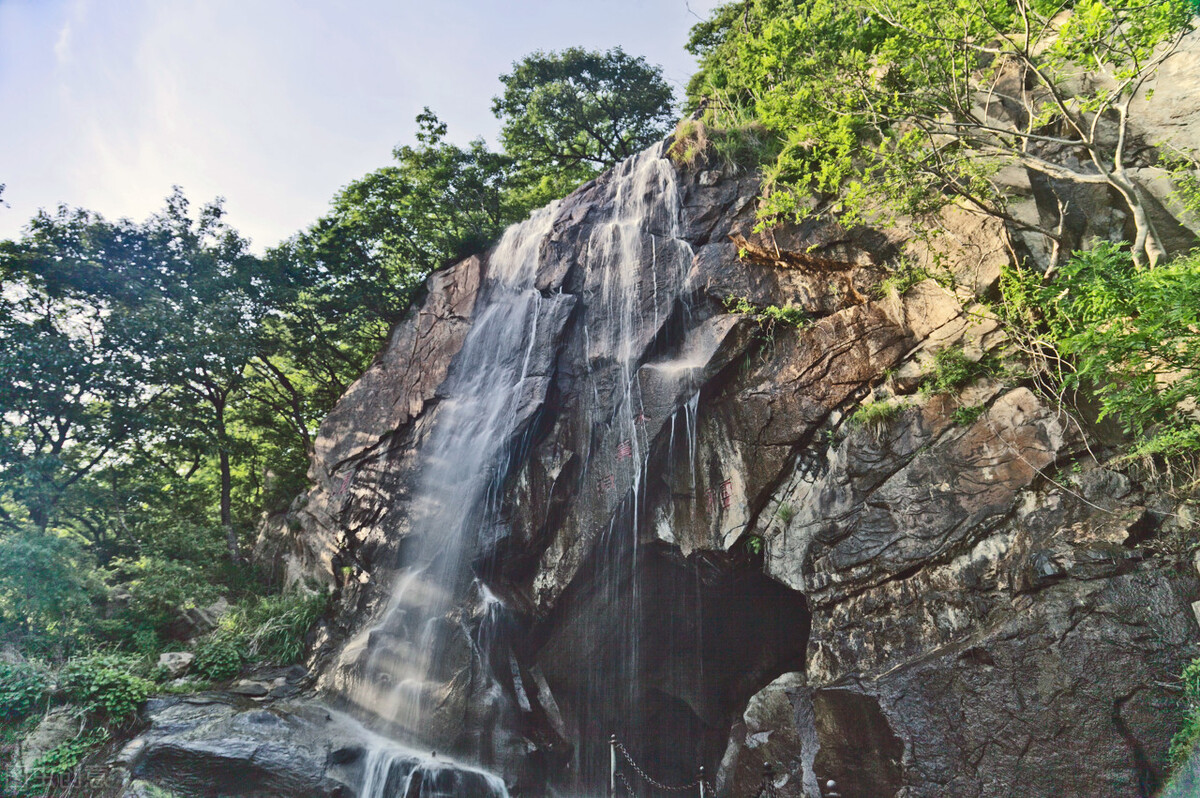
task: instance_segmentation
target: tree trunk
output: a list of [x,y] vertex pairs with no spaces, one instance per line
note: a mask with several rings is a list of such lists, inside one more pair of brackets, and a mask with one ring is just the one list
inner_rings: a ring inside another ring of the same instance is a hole
[[1138,198],[1137,208],[1134,214],[1135,222],[1138,226],[1137,238],[1140,242],[1150,268],[1154,268],[1167,254],[1161,238],[1142,201],[1142,189],[1135,184],[1133,188],[1134,193]]
[[218,404],[216,408],[217,414],[217,431],[220,475],[220,524],[225,534],[231,561],[236,564],[242,561],[239,543],[232,521],[231,500],[232,484],[230,460],[224,418],[224,405]]
[[220,469],[220,523],[225,534],[231,561],[235,563],[241,563],[241,556],[239,542],[232,523],[231,508],[231,472],[229,455],[222,442],[219,453]]

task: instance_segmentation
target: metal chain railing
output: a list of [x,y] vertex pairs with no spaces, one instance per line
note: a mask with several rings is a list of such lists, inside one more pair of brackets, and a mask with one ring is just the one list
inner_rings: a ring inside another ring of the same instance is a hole
[[617,753],[645,783],[658,790],[671,793],[681,793],[698,789],[699,798],[708,798],[714,794],[712,785],[705,780],[705,768],[700,766],[698,778],[690,783],[674,786],[665,784],[649,775],[633,758],[630,753],[614,734],[610,738],[610,790],[615,798],[617,780],[621,782],[630,796],[636,795],[625,774],[618,769]]
[[[670,793],[683,793],[697,788],[700,798],[710,798],[715,795],[713,785],[706,780],[704,767],[700,766],[698,778],[690,783],[674,786],[665,784],[650,776],[633,758],[629,751],[617,738],[615,734],[610,736],[610,779],[609,786],[610,798],[618,798],[618,781],[629,798],[634,798],[637,794],[625,773],[619,769],[618,755],[648,785],[658,790]],[[779,790],[776,784],[775,772],[772,763],[766,762],[763,767],[762,780],[756,798],[779,798]],[[842,798],[834,780],[827,780],[821,790],[823,798]]]

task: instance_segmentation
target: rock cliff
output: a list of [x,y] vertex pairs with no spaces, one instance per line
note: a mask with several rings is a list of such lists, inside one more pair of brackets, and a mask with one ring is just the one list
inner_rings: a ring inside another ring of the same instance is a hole
[[[954,207],[944,213],[943,234],[929,241],[903,226],[848,229],[826,220],[755,233],[756,181],[732,168],[675,169],[659,146],[581,188],[520,233],[533,254],[518,347],[481,334],[513,268],[502,246],[433,275],[426,295],[320,428],[308,493],[263,534],[258,553],[295,580],[332,586],[338,607],[312,654],[320,695],[379,729],[493,769],[520,795],[601,793],[609,777],[610,735],[615,735],[621,778],[687,785],[703,767],[719,795],[756,796],[766,762],[779,796],[814,796],[832,778],[845,796],[1151,795],[1158,788],[1178,698],[1175,675],[1200,649],[1196,571],[1163,553],[1192,520],[1170,500],[1103,462],[1094,430],[1047,400],[1027,378],[982,375],[948,392],[918,391],[942,350],[969,361],[1014,359],[986,306],[1009,259],[1045,257],[1046,244]],[[520,361],[516,379],[492,387],[511,394],[474,482],[464,487],[463,546],[449,566],[424,551],[444,530],[430,526],[428,477],[447,425],[461,422],[463,381],[481,372],[489,347]],[[265,791],[349,795],[367,764],[361,742],[309,745],[303,776],[265,766]],[[194,704],[167,702],[135,759],[144,775],[181,767],[205,741],[171,742],[170,723],[201,724]],[[423,712],[416,730],[382,708],[399,677],[379,664],[436,640],[417,687]],[[290,723],[318,741],[332,717],[310,709],[267,712],[220,702],[216,726],[254,731]],[[1070,240],[1119,236],[1123,222],[1098,194],[1064,224]],[[923,280],[900,291],[880,284],[899,260],[943,266],[951,281]],[[439,577],[440,603],[396,588],[426,559]],[[1013,173],[1014,215],[1042,213],[1037,180]],[[1174,120],[1195,109],[1167,85],[1157,108]],[[1179,247],[1195,241],[1186,219],[1174,228]],[[798,308],[783,320],[760,310],[772,305]]]

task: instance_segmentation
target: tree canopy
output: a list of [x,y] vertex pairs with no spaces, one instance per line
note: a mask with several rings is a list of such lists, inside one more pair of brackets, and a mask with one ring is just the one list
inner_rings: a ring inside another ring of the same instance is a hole
[[511,72],[500,77],[505,91],[493,99],[493,112],[503,123],[501,139],[506,152],[538,177],[581,181],[644,149],[667,133],[674,119],[673,92],[664,79],[660,67],[650,65],[644,58],[630,56],[618,47],[602,52],[571,48],[558,52],[536,52],[514,64]]

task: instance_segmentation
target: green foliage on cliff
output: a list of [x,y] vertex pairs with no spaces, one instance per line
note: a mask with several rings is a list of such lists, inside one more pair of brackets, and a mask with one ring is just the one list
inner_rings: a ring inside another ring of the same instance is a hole
[[685,118],[678,123],[673,134],[668,154],[677,165],[688,167],[701,163],[707,164],[714,163],[724,168],[753,169],[778,156],[777,139],[761,123],[754,121],[723,127],[715,127],[695,118]]
[[884,400],[867,402],[859,406],[849,418],[848,423],[850,427],[865,430],[875,438],[879,439],[894,420],[898,418],[906,406],[903,401],[895,399]]
[[1040,276],[1014,269],[1005,276],[1003,311],[1018,328],[1035,331],[1033,344],[1049,346],[1069,364],[1062,377],[1068,390],[1086,390],[1099,398],[1100,418],[1114,417],[1134,439],[1133,455],[1172,458],[1200,453],[1200,423],[1196,416],[1195,400],[1200,394],[1200,253],[1176,259],[1155,269],[1138,268],[1129,253],[1106,242],[1071,258],[1053,283],[1045,283]]
[[[879,213],[923,216],[952,200],[1028,228],[1041,229],[1037,223],[1009,218],[995,174],[1010,163],[1067,182],[1106,183],[1123,197],[1137,228],[1134,259],[1155,262],[1163,253],[1140,194],[1128,174],[1127,129],[1130,100],[1189,26],[1191,14],[1186,0],[1076,0],[1062,3],[937,0],[805,0],[746,0],[722,5],[693,30],[689,46],[702,65],[688,86],[689,103],[710,125],[729,128],[754,120],[779,139],[778,155],[763,165],[766,183],[761,215],[764,222],[809,214],[814,190],[837,199],[831,207],[851,221]],[[1079,153],[1086,166],[1059,157],[1063,149]],[[1099,74],[1101,81],[1078,80],[1082,73]]]
[[136,658],[106,653],[94,653],[73,658],[67,662],[58,675],[59,686],[67,699],[104,721],[120,723],[130,719],[149,695],[153,686],[149,680],[138,674],[140,663]]
[[47,681],[43,671],[26,663],[0,661],[0,722],[11,723],[21,720],[33,712],[44,702],[47,688]]
[[928,394],[935,394],[956,391],[989,372],[991,365],[982,359],[972,360],[960,347],[950,347],[937,352],[934,358],[932,371],[922,385],[922,391]]
[[288,664],[300,659],[304,651],[306,633],[328,608],[329,596],[323,592],[313,593],[293,592],[276,596],[265,597],[237,608],[222,619],[217,629],[204,637],[197,646],[194,670],[206,678],[220,680],[235,676],[244,662],[268,662]]
[[748,315],[758,324],[760,334],[768,341],[772,340],[778,327],[801,327],[810,320],[810,316],[803,308],[790,304],[781,306],[771,305],[756,305],[747,298],[730,295],[724,299],[724,305],[727,312]]
[[1184,670],[1181,676],[1183,695],[1183,721],[1182,726],[1172,739],[1169,754],[1170,764],[1177,769],[1183,766],[1195,750],[1197,743],[1200,743],[1200,659],[1192,661]]

